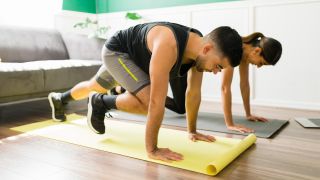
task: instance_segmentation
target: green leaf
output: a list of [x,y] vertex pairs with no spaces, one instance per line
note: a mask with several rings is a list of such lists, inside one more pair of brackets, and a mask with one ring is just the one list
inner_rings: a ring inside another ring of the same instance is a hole
[[74,24],[74,26],[72,27],[77,28],[78,27],[82,29],[85,28],[85,24],[81,22],[79,23]]
[[126,18],[132,20],[138,20],[142,18],[139,14],[135,13],[127,12],[126,14]]

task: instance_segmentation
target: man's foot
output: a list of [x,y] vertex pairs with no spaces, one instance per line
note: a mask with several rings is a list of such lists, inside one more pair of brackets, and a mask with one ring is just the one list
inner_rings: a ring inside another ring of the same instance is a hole
[[87,117],[87,121],[88,125],[95,133],[100,134],[104,134],[105,132],[105,127],[104,123],[105,113],[107,112],[107,108],[104,106],[102,98],[102,94],[91,92],[89,95],[88,110]]
[[52,110],[52,118],[53,120],[58,122],[62,122],[66,120],[66,116],[64,110],[64,104],[62,102],[61,98],[62,94],[61,93],[57,93],[53,92],[48,95],[48,99]]

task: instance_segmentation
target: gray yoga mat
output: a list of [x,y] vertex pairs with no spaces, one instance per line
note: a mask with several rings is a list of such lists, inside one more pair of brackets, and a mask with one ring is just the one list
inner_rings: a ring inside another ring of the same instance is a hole
[[[233,116],[234,122],[236,124],[240,124],[255,130],[255,136],[263,138],[270,138],[286,124],[289,122],[286,120],[273,120],[269,119],[269,121],[264,123],[265,122],[255,122],[249,121],[244,117],[237,116]],[[219,114],[204,112],[199,112],[198,116],[197,125],[197,129],[210,131],[221,132],[225,133],[243,135],[247,135],[247,133],[242,133],[234,131],[231,131],[226,128],[223,115]],[[181,127],[186,127],[187,123],[184,115],[180,115],[175,113],[171,111],[166,110],[164,119],[162,124]],[[117,119],[130,120],[142,122],[146,122],[146,116],[127,113],[119,111],[112,111],[110,113],[113,118]]]
[[306,128],[320,128],[320,119],[316,119],[300,118],[295,118],[296,121],[302,126]]

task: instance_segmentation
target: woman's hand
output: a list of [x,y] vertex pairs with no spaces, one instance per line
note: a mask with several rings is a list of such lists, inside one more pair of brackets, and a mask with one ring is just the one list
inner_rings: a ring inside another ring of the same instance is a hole
[[246,117],[249,121],[253,121],[258,122],[256,121],[264,122],[268,122],[268,119],[261,117],[253,115],[250,115]]
[[233,125],[231,126],[227,126],[227,129],[230,130],[234,131],[238,131],[242,133],[253,133],[254,131],[254,130],[241,125]]
[[197,132],[195,133],[189,133],[189,139],[195,142],[198,140],[203,141],[210,142],[214,142],[216,140],[213,136],[209,135],[205,135]]
[[152,159],[160,160],[162,161],[169,162],[169,163],[173,161],[179,161],[183,160],[183,155],[170,150],[169,148],[157,148],[153,151],[148,153],[148,157]]

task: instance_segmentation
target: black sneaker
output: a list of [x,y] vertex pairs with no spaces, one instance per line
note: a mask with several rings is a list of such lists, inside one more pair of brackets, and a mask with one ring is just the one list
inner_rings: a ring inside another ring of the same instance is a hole
[[103,105],[102,97],[102,94],[94,93],[96,92],[91,92],[89,95],[88,110],[87,117],[87,121],[88,125],[95,133],[100,134],[104,134],[105,132],[105,127],[104,123],[105,113],[107,112],[107,108]]
[[52,118],[53,120],[58,122],[62,122],[66,120],[66,116],[64,110],[64,104],[62,102],[61,98],[62,94],[61,93],[57,93],[53,92],[48,95],[48,99],[52,110]]

